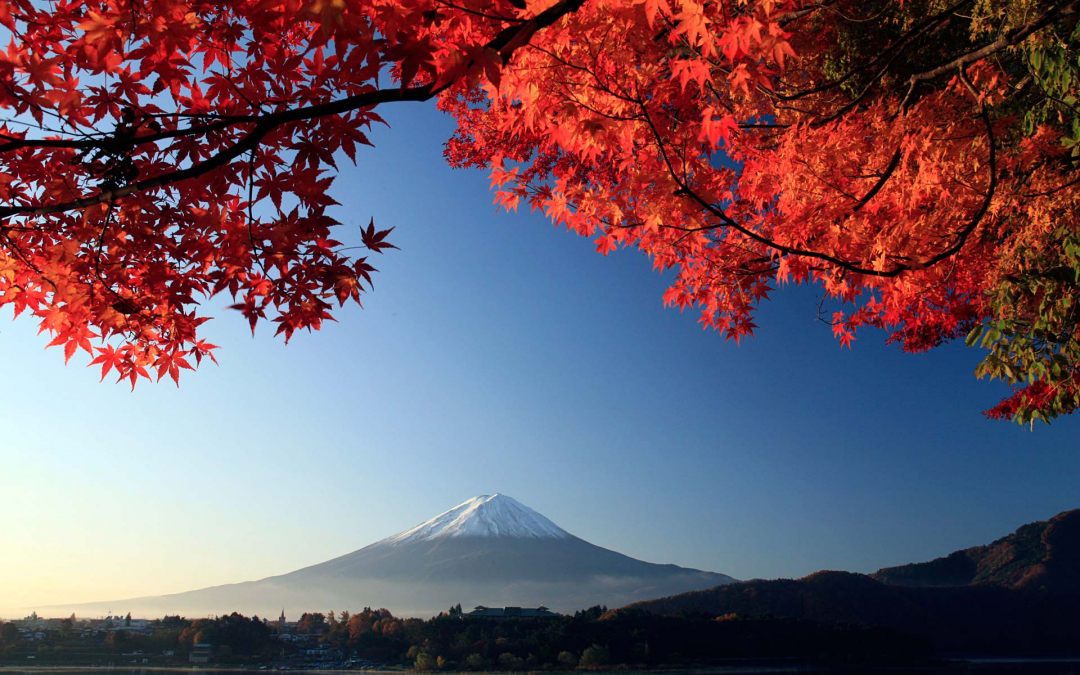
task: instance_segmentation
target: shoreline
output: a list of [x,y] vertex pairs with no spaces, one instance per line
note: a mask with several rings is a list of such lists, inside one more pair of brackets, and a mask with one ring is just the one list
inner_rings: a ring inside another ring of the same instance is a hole
[[[992,658],[971,656],[949,658],[933,664],[914,665],[910,664],[850,666],[819,664],[778,664],[776,660],[756,662],[752,660],[708,667],[664,668],[651,669],[613,668],[586,669],[592,673],[647,673],[651,675],[776,675],[784,673],[806,673],[858,675],[908,673],[931,675],[937,673],[1025,673],[1014,668],[1035,667],[1039,673],[1058,672],[1044,670],[1058,666],[1069,667],[1069,674],[1080,664],[1080,657],[1004,657]],[[176,674],[247,673],[310,673],[314,675],[341,675],[361,673],[376,675],[397,675],[422,672],[406,668],[362,669],[321,669],[285,668],[281,669],[219,666],[201,667],[120,665],[116,666],[94,665],[90,666],[0,665],[0,673],[31,673],[35,674],[58,673],[172,673]],[[560,673],[583,672],[579,670],[541,670],[432,671],[451,674],[490,675],[517,673]]]

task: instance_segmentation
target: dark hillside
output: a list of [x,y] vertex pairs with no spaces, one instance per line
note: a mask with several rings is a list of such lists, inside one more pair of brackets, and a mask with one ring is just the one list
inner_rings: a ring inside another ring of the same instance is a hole
[[1045,521],[1024,526],[1015,533],[986,546],[974,547],[930,562],[886,569],[870,576],[843,572],[819,572],[799,580],[755,580],[638,603],[629,608],[670,616],[725,616],[804,620],[825,624],[881,627],[925,638],[941,651],[989,654],[1080,654],[1080,510],[1074,510]]
[[1080,510],[1071,510],[1047,520],[1024,525],[1015,532],[988,545],[972,547],[932,561],[882,569],[872,575],[878,581],[893,585],[933,587],[973,585],[992,585],[1017,589],[1040,589],[1061,593],[1080,593]]

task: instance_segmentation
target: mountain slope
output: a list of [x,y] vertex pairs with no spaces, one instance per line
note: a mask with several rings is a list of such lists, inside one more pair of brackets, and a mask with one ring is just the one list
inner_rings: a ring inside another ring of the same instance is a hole
[[455,604],[546,606],[565,613],[593,605],[617,606],[644,599],[733,582],[727,575],[645,562],[592,544],[566,532],[544,516],[503,494],[475,497],[419,525],[338,558],[262,580],[203,589],[177,594],[79,606],[81,613],[121,608],[139,615],[185,614],[189,616],[237,611],[275,617],[283,606],[293,615],[306,610],[359,609],[366,606],[385,607],[400,615],[430,615]]
[[823,623],[885,627],[925,638],[943,650],[986,653],[1080,653],[1080,556],[1080,510],[1062,513],[1048,521],[1029,524],[987,546],[970,548],[930,562],[884,569],[872,575],[838,572],[819,572],[798,580],[754,580],[632,604],[626,609],[666,615],[703,614],[718,616],[733,614],[747,618],[781,618],[809,620]]
[[670,616],[694,615],[735,616],[746,619],[797,619],[837,626],[856,626],[885,628],[925,639],[940,651],[990,655],[1061,654],[1080,656],[1080,595],[1009,589],[995,586],[925,587],[889,586],[860,573],[820,572],[798,580],[755,580],[633,604],[619,611],[639,611]]
[[1041,521],[1024,525],[1013,533],[988,545],[969,548],[932,561],[882,569],[871,576],[885,584],[928,587],[975,585],[994,585],[1009,588],[1043,589],[1056,592],[1080,592],[1080,509],[1061,513],[1047,521]]

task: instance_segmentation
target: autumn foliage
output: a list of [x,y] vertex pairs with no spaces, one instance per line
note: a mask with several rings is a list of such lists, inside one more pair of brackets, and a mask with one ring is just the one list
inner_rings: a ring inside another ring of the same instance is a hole
[[[911,352],[963,337],[989,351],[977,374],[1012,383],[1015,392],[988,414],[1028,421],[1074,411],[1080,404],[1080,226],[1077,222],[1080,143],[1078,2],[1021,0],[236,0],[226,3],[190,0],[16,0],[0,5],[0,22],[10,37],[0,71],[0,303],[33,315],[69,359],[79,349],[122,379],[176,377],[215,349],[199,337],[201,303],[225,291],[252,325],[270,320],[285,337],[329,319],[334,305],[358,300],[371,283],[370,256],[350,256],[338,241],[332,186],[337,161],[354,158],[381,105],[433,99],[459,123],[445,150],[451,164],[489,169],[498,202],[510,210],[526,204],[595,242],[600,253],[633,246],[676,275],[664,302],[700,312],[702,324],[738,341],[752,332],[754,307],[783,284],[815,283],[825,291],[822,315],[844,346],[864,327],[878,327]],[[365,223],[361,239],[371,253],[388,248],[387,231]]]

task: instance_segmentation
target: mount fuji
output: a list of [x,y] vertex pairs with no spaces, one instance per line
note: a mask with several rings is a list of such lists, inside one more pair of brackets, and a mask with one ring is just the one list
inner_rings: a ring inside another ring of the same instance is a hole
[[594,605],[621,606],[632,602],[718,586],[736,581],[727,575],[638,560],[592,544],[570,534],[544,516],[504,494],[477,496],[419,525],[332,560],[262,580],[214,587],[176,594],[78,606],[79,613],[119,609],[143,616],[178,614],[193,616],[238,611],[273,617],[284,607],[293,616],[305,611],[385,607],[398,615],[431,615],[460,602],[465,607],[481,604],[492,606],[544,606],[566,613]]

